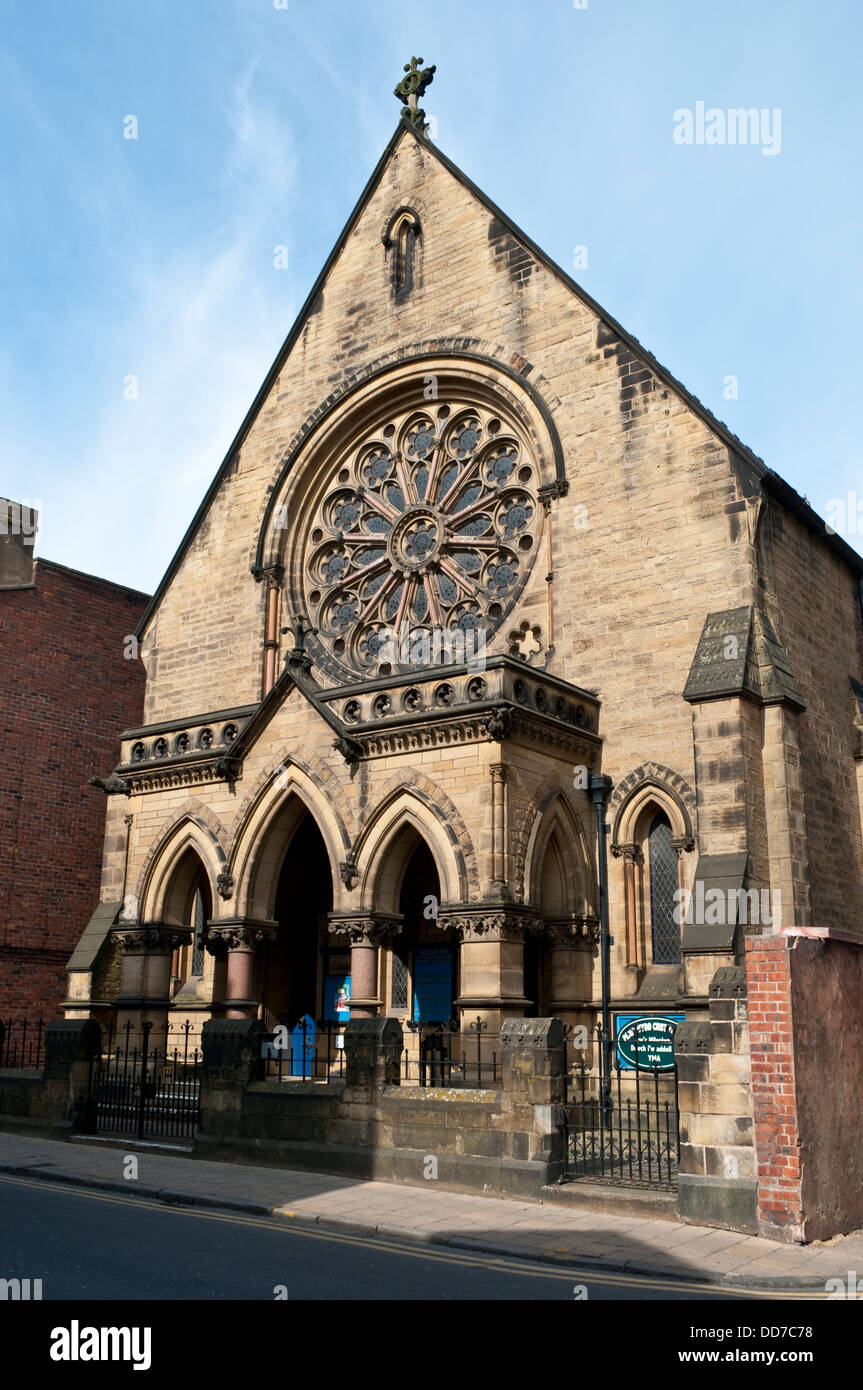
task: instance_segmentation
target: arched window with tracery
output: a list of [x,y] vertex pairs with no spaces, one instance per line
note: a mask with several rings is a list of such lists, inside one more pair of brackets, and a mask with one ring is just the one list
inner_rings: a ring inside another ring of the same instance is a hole
[[631,774],[623,781],[621,802],[613,813],[612,856],[622,862],[621,907],[625,923],[626,965],[642,969],[655,965],[675,965],[681,963],[681,895],[691,880],[693,864],[686,865],[687,856],[695,847],[695,834],[690,809],[695,800],[683,778],[669,769],[657,767],[650,780]]
[[678,856],[672,844],[673,833],[670,821],[664,811],[659,811],[653,819],[648,834],[652,955],[654,964],[677,964],[681,958],[681,929],[676,917],[677,900],[675,896],[679,885]]
[[302,605],[316,630],[316,658],[338,679],[456,663],[479,651],[512,609],[527,580],[538,546],[543,511],[537,502],[538,468],[523,430],[504,412],[455,394],[420,408],[398,409],[370,421],[353,445],[340,455],[306,533],[302,566],[305,588]]

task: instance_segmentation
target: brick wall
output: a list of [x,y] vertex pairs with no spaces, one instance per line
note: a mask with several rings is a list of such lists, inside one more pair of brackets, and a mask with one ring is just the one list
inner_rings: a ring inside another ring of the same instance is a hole
[[4,752],[0,769],[0,1014],[5,1017],[54,1016],[65,993],[65,965],[99,899],[106,798],[86,783],[91,775],[107,775],[119,759],[119,732],[141,720],[145,676],[140,662],[124,659],[124,636],[133,632],[147,603],[145,595],[40,559],[35,565],[33,586],[0,591],[0,734]]
[[777,936],[750,938],[746,944],[746,966],[749,1001],[750,1050],[755,1138],[757,1156],[759,1225],[764,1234],[773,1234],[789,1240],[803,1239],[803,1218],[801,1180],[801,1152],[799,1140],[792,1041],[791,987],[788,938]]
[[748,940],[746,963],[750,1003],[750,1039],[759,1188],[759,1224],[762,1233],[786,1240],[818,1240],[858,1229],[863,1222],[863,1154],[860,1143],[863,1113],[863,951],[857,941],[834,937],[801,935]]

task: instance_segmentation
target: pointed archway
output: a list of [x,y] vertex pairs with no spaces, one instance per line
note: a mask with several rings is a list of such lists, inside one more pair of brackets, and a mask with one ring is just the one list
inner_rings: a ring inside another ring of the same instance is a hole
[[458,996],[458,950],[452,933],[439,927],[440,882],[434,858],[424,839],[416,835],[404,868],[399,899],[401,930],[391,938],[391,946],[384,959],[384,989],[389,1011],[418,1026],[450,1023],[456,1012],[456,1000]]
[[263,943],[259,955],[258,995],[264,1020],[272,1030],[281,1024],[293,1029],[302,1017],[316,1022],[326,1017],[332,1003],[329,997],[329,978],[335,974],[345,978],[349,973],[348,952],[333,945],[328,934],[328,916],[333,906],[333,886],[327,847],[313,815],[305,810],[292,828],[277,878],[272,916],[277,928],[273,937]]

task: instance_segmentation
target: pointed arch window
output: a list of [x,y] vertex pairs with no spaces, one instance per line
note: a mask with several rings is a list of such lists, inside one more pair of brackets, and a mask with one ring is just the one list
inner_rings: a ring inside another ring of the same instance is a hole
[[416,247],[421,235],[421,227],[418,216],[412,209],[402,208],[392,217],[384,237],[384,243],[391,258],[392,288],[395,299],[406,297],[414,287],[415,273]]
[[192,922],[194,932],[192,946],[190,974],[195,977],[203,976],[204,970],[204,941],[206,921],[206,907],[203,890],[200,886],[195,893]]
[[648,833],[650,884],[650,898],[653,964],[675,964],[681,961],[681,928],[675,919],[675,893],[678,887],[678,868],[677,855],[672,844],[672,827],[665,811],[659,811],[653,820]]

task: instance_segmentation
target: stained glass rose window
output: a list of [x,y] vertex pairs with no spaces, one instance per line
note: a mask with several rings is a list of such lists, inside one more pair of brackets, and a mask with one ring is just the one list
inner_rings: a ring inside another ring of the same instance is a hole
[[452,400],[379,420],[339,464],[310,525],[303,564],[306,609],[335,676],[370,676],[463,659],[464,642],[488,641],[521,593],[537,548],[542,509],[537,504],[538,471],[520,432],[487,408]]

